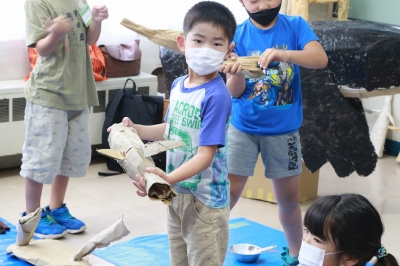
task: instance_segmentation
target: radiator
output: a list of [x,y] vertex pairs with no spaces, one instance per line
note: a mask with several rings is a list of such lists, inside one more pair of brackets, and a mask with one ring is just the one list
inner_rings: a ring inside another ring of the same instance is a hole
[[[0,169],[6,168],[15,167],[20,165],[21,152],[25,137],[24,114],[26,101],[24,97],[24,90],[25,82],[22,80],[10,80],[6,81],[0,81]],[[96,82],[96,86],[100,105],[95,107],[91,107],[90,119],[89,126],[92,145],[96,145],[101,144],[101,139],[102,129],[105,117],[105,109],[107,104],[124,85],[127,77],[122,78],[111,78],[105,81]],[[141,73],[140,75],[129,77],[135,81],[138,91],[143,94],[156,95],[158,86],[157,77],[146,73]],[[129,82],[127,87],[132,87],[132,82]]]

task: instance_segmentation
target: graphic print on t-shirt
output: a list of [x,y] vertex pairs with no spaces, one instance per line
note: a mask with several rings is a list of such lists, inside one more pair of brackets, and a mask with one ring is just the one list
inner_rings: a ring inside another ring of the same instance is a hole
[[68,46],[70,47],[79,46],[81,41],[86,41],[85,34],[85,29],[84,25],[81,21],[81,18],[79,13],[76,9],[72,12],[68,12],[65,14],[71,21],[73,25],[72,29],[68,32]]
[[218,148],[214,157],[212,168],[212,176],[213,182],[210,183],[210,202],[213,204],[210,206],[214,207],[221,206],[227,199],[228,195],[227,186],[225,185],[227,176],[227,168],[226,147]]
[[[192,140],[191,136],[188,131],[174,126],[170,126],[169,131],[169,140],[179,140],[184,142],[186,146],[180,147],[182,148],[170,150],[170,152],[175,153],[180,153],[182,160],[175,167],[172,163],[167,166],[167,173],[170,173],[183,164],[193,158],[193,156],[197,153],[198,147],[192,145]],[[201,179],[200,172],[193,177],[180,182],[179,183],[180,186],[185,187],[196,192],[198,183],[200,183]]]
[[[168,174],[169,173],[191,159],[197,153],[198,147],[195,142],[194,144],[189,130],[198,130],[201,126],[200,109],[194,105],[183,101],[170,101],[171,111],[170,116],[168,119],[169,128],[168,137],[169,140],[179,140],[184,142],[186,146],[169,151],[176,154],[175,157],[179,160],[175,161],[176,165],[172,164],[167,165]],[[201,179],[201,174],[199,173],[193,177],[179,183],[180,186],[185,187],[193,191],[197,191],[197,186]]]
[[[291,105],[293,102],[293,96],[292,81],[294,77],[294,64],[287,62],[280,62],[277,66],[270,67],[265,70],[265,76],[258,78],[251,78],[247,81],[253,88],[252,92],[247,99],[248,101],[252,101],[253,105],[259,108],[265,108],[269,107],[278,106]],[[273,47],[277,50],[287,50],[287,45],[277,46]]]

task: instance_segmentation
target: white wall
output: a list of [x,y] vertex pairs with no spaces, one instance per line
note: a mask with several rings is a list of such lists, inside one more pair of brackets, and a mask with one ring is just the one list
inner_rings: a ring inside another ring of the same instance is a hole
[[[141,41],[140,46],[143,54],[142,61],[142,71],[149,73],[156,68],[160,66],[158,51],[158,46],[119,24],[123,18],[127,18],[137,23],[153,29],[170,29],[181,30],[183,18],[187,10],[199,1],[196,0],[149,0],[145,1],[119,0],[88,0],[91,6],[104,3],[108,6],[110,15],[109,19],[103,22],[103,29],[98,44],[116,44],[126,42],[131,42],[138,37]],[[23,0],[14,0],[2,3],[3,7],[0,10],[0,59],[0,80],[6,80],[21,79],[30,71],[24,39],[25,37]],[[247,13],[238,0],[215,0],[225,5],[232,11],[238,23],[244,21],[247,17]],[[310,20],[320,20],[325,19],[332,8],[332,4],[326,5],[317,4],[310,7]]]
[[[140,45],[142,52],[141,69],[143,72],[150,73],[156,68],[161,66],[159,59],[158,46],[119,24],[124,17],[137,23],[153,29],[168,29],[181,30],[184,15],[189,8],[199,1],[195,0],[149,0],[143,1],[121,0],[88,0],[91,6],[98,4],[106,4],[109,9],[110,18],[103,22],[102,31],[98,44],[115,44],[131,42],[138,37],[141,41]],[[14,0],[3,3],[3,7],[0,11],[0,80],[5,80],[22,79],[30,70],[24,39],[25,39],[25,17],[23,5],[24,0]],[[234,14],[237,22],[240,23],[248,17],[246,12],[238,0],[215,0],[227,6]],[[324,19],[328,11],[332,9],[332,5],[323,5],[319,4],[310,6],[310,20]],[[13,9],[16,12],[8,12]]]
[[[141,71],[150,73],[156,68],[161,66],[159,58],[158,46],[119,24],[122,19],[126,18],[150,28],[157,29],[170,29],[181,30],[183,17],[187,10],[193,5],[199,1],[195,0],[148,0],[144,1],[130,0],[88,0],[91,6],[104,3],[108,6],[109,10],[110,18],[103,23],[102,33],[99,40],[98,44],[115,44],[127,42],[131,42],[138,37],[141,41],[140,46],[143,54]],[[23,6],[24,0],[13,0],[2,3],[2,7],[0,10],[0,80],[4,80],[23,79],[30,70],[24,38],[24,11]],[[322,20],[329,19],[332,8],[332,4],[314,4],[310,6],[310,20]],[[247,18],[247,13],[238,0],[215,0],[230,8],[239,24]],[[369,109],[380,109],[383,102],[382,96],[363,100],[365,107]],[[395,95],[393,103],[393,113],[397,126],[400,126],[400,95]],[[398,141],[400,141],[400,132],[388,132],[388,138]],[[371,129],[376,119],[376,114],[367,116]]]
[[[130,0],[87,0],[91,6],[98,4],[106,4],[109,9],[109,19],[104,21],[101,35],[97,44],[117,44],[125,42],[131,42],[138,37],[141,41],[140,45],[142,52],[141,69],[143,72],[150,73],[156,68],[161,66],[159,59],[158,46],[119,24],[122,19],[126,18],[150,28],[157,29],[172,29],[181,30],[183,18],[187,10],[193,5],[200,1],[192,0],[148,0],[144,1]],[[25,47],[24,16],[23,0],[13,0],[2,3],[0,11],[0,80],[5,80],[22,79],[30,70],[29,63],[27,57],[27,48]],[[229,7],[235,15],[237,22],[241,22],[248,16],[238,0],[216,0]]]
[[400,27],[400,16],[397,14],[400,9],[400,0],[383,0],[379,1],[375,0],[351,0],[350,2],[349,17],[352,18],[360,19],[379,22],[390,24],[399,25]]
[[[31,70],[28,59],[27,50],[25,43],[25,40],[20,39],[18,40],[0,41],[0,80],[6,80],[23,79]],[[4,27],[4,25],[0,26],[0,27]]]
[[[375,97],[367,98],[362,100],[364,108],[372,110],[381,110],[385,99],[385,96],[378,96],[380,97]],[[392,116],[394,117],[395,125],[400,128],[400,95],[398,94],[393,97],[392,104]],[[370,132],[376,121],[379,115],[378,113],[374,113],[370,114],[366,114],[366,115],[370,130]],[[400,142],[400,132],[396,131],[388,130],[387,134],[387,138],[395,141]]]

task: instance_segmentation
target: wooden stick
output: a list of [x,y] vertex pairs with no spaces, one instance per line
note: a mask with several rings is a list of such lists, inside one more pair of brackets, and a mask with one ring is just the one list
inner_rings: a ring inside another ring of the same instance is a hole
[[397,131],[400,131],[400,127],[390,126],[387,127],[391,130]]
[[290,5],[290,15],[298,15],[303,17],[304,19],[308,21],[309,19],[309,12],[308,10],[309,0],[291,0]]
[[343,21],[348,19],[348,13],[350,0],[339,0],[338,7],[338,20]]

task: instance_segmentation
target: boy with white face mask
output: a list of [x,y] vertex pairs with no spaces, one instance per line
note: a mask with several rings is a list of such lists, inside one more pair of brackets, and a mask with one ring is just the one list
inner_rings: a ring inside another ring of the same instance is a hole
[[[228,229],[228,222],[230,211],[229,183],[227,169],[227,160],[225,150],[225,137],[228,123],[231,112],[231,98],[224,82],[217,71],[225,57],[231,52],[233,45],[229,46],[236,30],[236,24],[233,14],[224,6],[216,2],[207,1],[197,3],[187,13],[184,20],[184,36],[177,36],[177,43],[180,50],[185,53],[186,58],[189,68],[189,74],[176,79],[173,83],[171,88],[169,108],[163,124],[148,126],[133,124],[128,118],[124,118],[122,124],[135,127],[141,139],[153,141],[165,139],[184,141],[187,146],[167,152],[167,174],[158,169],[150,168],[146,170],[155,173],[173,185],[178,194],[168,207],[168,230],[170,249],[170,266],[205,266],[217,266],[223,264],[227,250],[229,236]],[[139,183],[133,182],[138,189],[138,195],[145,196],[145,185],[142,177],[138,177]]]

